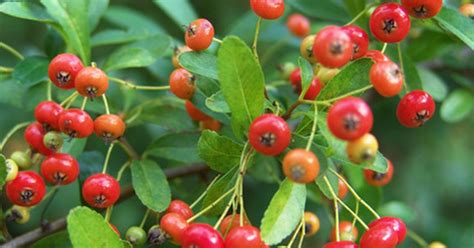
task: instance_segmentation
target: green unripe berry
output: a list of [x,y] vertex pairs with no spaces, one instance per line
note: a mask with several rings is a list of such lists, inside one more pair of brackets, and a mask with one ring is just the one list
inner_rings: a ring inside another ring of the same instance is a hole
[[54,131],[50,131],[44,136],[43,141],[44,145],[48,148],[54,151],[58,151],[62,146],[64,141],[63,140],[61,133]]
[[11,154],[10,159],[14,161],[18,166],[20,169],[24,170],[29,169],[32,165],[33,164],[31,159],[30,154],[27,153],[22,151],[15,151],[15,152]]
[[143,229],[143,228],[137,226],[133,226],[129,228],[126,233],[126,240],[128,240],[132,245],[136,245],[139,246],[145,244],[145,243],[147,239],[147,234]]

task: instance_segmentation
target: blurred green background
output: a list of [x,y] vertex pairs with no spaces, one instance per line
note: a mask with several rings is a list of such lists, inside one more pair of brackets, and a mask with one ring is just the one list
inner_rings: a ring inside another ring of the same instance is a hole
[[[381,151],[392,160],[395,167],[394,180],[384,189],[380,210],[389,213],[397,213],[405,218],[409,226],[429,242],[439,240],[451,247],[474,247],[474,162],[472,153],[474,148],[474,122],[472,107],[462,120],[453,123],[443,120],[438,112],[434,118],[422,128],[412,130],[401,127],[395,117],[395,111],[399,98],[384,99],[373,93],[366,94],[375,115],[374,134],[378,137]],[[435,90],[439,110],[444,99],[456,89],[474,93],[474,58],[472,50],[435,27],[428,21],[415,21],[406,49],[422,71],[423,86]],[[64,46],[56,34],[43,24],[18,19],[0,14],[0,41],[10,44],[26,56],[38,55],[51,57]],[[189,0],[198,16],[208,18],[214,25],[217,37],[221,38],[228,33],[238,34],[248,41],[252,38],[256,17],[249,11],[248,0],[219,1],[215,0]],[[29,88],[7,80],[0,75],[0,138],[17,123],[33,119],[32,111],[35,104],[44,99],[46,90],[43,84]],[[284,27],[284,18],[274,22],[265,21],[259,45],[260,57],[265,69],[267,83],[279,80],[276,66],[284,62],[297,62],[299,39],[292,37]],[[111,27],[125,28],[120,22],[121,14],[128,11],[152,23],[143,29],[161,29],[176,38],[177,42],[182,42],[183,30],[158,6],[151,1],[126,1],[112,0],[106,13],[94,34]],[[257,225],[277,187],[276,183],[270,183],[250,177],[245,181],[246,203],[252,222]],[[139,224],[145,210],[135,196],[115,207],[111,222],[115,224],[123,234],[129,226]],[[118,75],[139,81],[166,84],[169,72],[173,69],[168,58],[159,60],[148,68],[121,71]],[[67,215],[69,209],[80,203],[79,186],[75,183],[60,190],[47,214],[51,220]],[[348,1],[313,0],[319,10],[312,19],[313,31],[329,23],[343,24],[350,19],[350,15],[325,11],[328,6],[338,6],[344,10]],[[172,181],[173,196],[192,202],[213,175],[188,177]],[[156,125],[149,124],[127,130],[126,136],[138,151],[143,151],[148,144],[165,133],[164,129]],[[305,247],[321,247],[327,240],[330,227],[328,214],[322,206],[308,201],[307,208],[315,211],[321,220],[321,231],[315,236],[306,240]],[[15,236],[38,226],[38,215],[43,206],[34,209],[34,218],[26,225],[8,224],[9,231]],[[92,58],[100,64],[116,46],[98,46],[93,49]],[[115,109],[120,110],[124,105],[124,93],[113,87],[110,98]],[[13,150],[26,148],[20,133],[5,149],[4,154],[9,155]],[[105,147],[100,140],[94,137],[89,139],[86,150],[105,153]],[[111,170],[114,175],[126,157],[117,148],[113,155]],[[0,66],[14,67],[17,59],[0,49]],[[135,93],[148,98],[166,95],[166,93]],[[299,12],[295,4],[287,6],[287,13]],[[447,5],[457,8],[461,1],[446,1]],[[400,247],[416,247],[410,240]],[[126,172],[124,185],[129,183],[129,173]],[[99,160],[95,166],[102,165],[101,155],[96,154]],[[9,205],[2,195],[4,209]],[[147,227],[155,221],[150,218]],[[359,24],[368,21],[366,16]],[[59,92],[55,90],[55,95],[60,96]],[[295,0],[290,2],[308,2]]]

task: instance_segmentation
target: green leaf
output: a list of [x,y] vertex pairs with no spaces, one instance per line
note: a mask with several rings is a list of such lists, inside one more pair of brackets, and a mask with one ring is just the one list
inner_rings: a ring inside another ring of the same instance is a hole
[[303,96],[305,95],[310,86],[313,79],[313,69],[310,63],[305,59],[301,57],[299,57],[298,60],[298,64],[301,70],[301,82],[302,90],[300,95]]
[[155,21],[145,15],[141,12],[124,7],[120,6],[110,6],[106,11],[104,17],[107,21],[120,27],[127,29],[145,30],[151,34],[155,34],[159,33],[164,34],[166,33],[163,28],[158,25]]
[[199,133],[195,132],[184,132],[182,133],[173,133],[165,135],[159,138],[152,143],[147,149],[145,153],[154,157],[163,158],[168,160],[180,162],[184,164],[188,164],[201,162],[201,159],[199,158],[197,149],[196,145],[199,139]]
[[280,187],[273,197],[263,217],[260,229],[262,238],[265,243],[269,245],[275,245],[281,242],[285,238],[290,235],[300,222],[305,208],[306,196],[306,186],[303,184],[296,184],[285,178]]
[[24,101],[23,97],[26,91],[26,90],[25,86],[24,86],[15,80],[8,77],[4,77],[0,74],[0,92],[8,92],[8,94],[0,94],[0,103],[10,104],[11,105],[20,108],[22,107]]
[[443,7],[441,11],[438,15],[434,17],[434,20],[438,22],[441,26],[449,31],[455,35],[472,49],[474,49],[474,26],[471,19],[463,15],[457,10],[452,9],[447,7]]
[[239,164],[242,150],[243,148],[241,145],[236,143],[229,138],[220,135],[215,132],[206,130],[207,131],[203,131],[198,143],[198,153],[201,158],[208,164],[210,168],[218,172],[224,173],[228,171],[234,167]]
[[[370,206],[374,209],[378,209],[382,201],[382,187],[372,187],[367,184],[363,184],[363,186],[357,190],[358,195],[362,197],[367,203]],[[374,215],[367,209],[362,206],[359,210],[358,216],[363,220],[374,220]],[[356,200],[349,192],[344,200],[348,206],[355,206]],[[349,212],[344,210],[340,215],[341,220],[352,220],[353,216]],[[359,230],[363,230],[362,226],[358,225]]]
[[6,159],[4,155],[0,154],[0,187],[4,187],[3,186],[5,183],[6,178],[7,174]]
[[334,1],[325,1],[303,0],[289,0],[288,3],[290,5],[299,11],[300,11],[306,15],[312,17],[330,20],[341,22],[349,21],[349,16],[345,9],[339,4]]
[[449,95],[443,103],[441,107],[441,118],[445,121],[451,123],[459,122],[468,116],[473,111],[474,107],[474,95],[470,91],[463,89],[458,89],[449,94]]
[[41,2],[46,8],[49,14],[55,18],[64,30],[66,36],[68,45],[81,57],[83,63],[88,65],[90,62],[90,46],[89,27],[87,9],[87,4],[86,0],[65,1],[55,0],[41,0]]
[[69,236],[67,231],[60,231],[62,232],[55,233],[47,236],[34,243],[31,247],[32,248],[53,248],[57,247],[66,248],[72,248],[72,245],[70,239],[69,241]]
[[188,0],[154,0],[154,3],[157,5],[180,27],[183,25],[187,25],[191,22],[198,18],[198,17],[191,4]]
[[76,157],[80,167],[79,181],[80,185],[90,176],[96,173],[98,173],[102,171],[102,163],[105,159],[104,155],[101,153],[97,151],[87,151],[80,154],[80,155]]
[[248,172],[251,176],[260,181],[268,183],[279,183],[281,176],[281,164],[277,158],[273,157],[265,156],[261,154],[257,153],[255,156],[255,161],[253,166],[249,166]]
[[179,55],[179,62],[181,66],[194,74],[204,76],[213,79],[218,79],[217,66],[217,59],[214,55],[204,52],[186,52]]
[[100,214],[86,207],[76,207],[69,212],[67,219],[67,228],[72,245],[77,248],[85,247],[83,248],[98,247],[109,248],[122,247],[121,242],[118,236]]
[[226,101],[222,92],[223,91],[219,91],[214,94],[207,98],[206,97],[205,104],[210,110],[211,110],[215,112],[222,113],[230,113],[231,111]]
[[104,66],[104,70],[109,71],[127,68],[131,68],[142,67],[148,66],[155,62],[159,57],[163,56],[166,51],[171,45],[171,40],[169,36],[165,35],[156,35],[120,48],[113,52],[110,56],[106,61]]
[[260,65],[248,46],[237,37],[232,36],[225,38],[218,52],[218,74],[222,91],[231,110],[232,114],[231,124],[236,137],[242,138],[252,121],[263,113],[264,103],[264,76]]
[[159,212],[166,210],[171,200],[171,193],[166,176],[161,169],[160,166],[153,161],[149,160],[144,160],[140,161],[133,161],[131,167],[133,187],[138,197],[143,204],[154,211]]
[[365,87],[370,85],[369,72],[373,63],[371,59],[360,59],[350,64],[345,67],[331,80],[325,85],[318,96],[318,100],[325,100],[337,97],[348,93]]
[[[205,77],[198,76],[195,81],[197,89],[191,100],[195,107],[196,107],[204,113],[208,115],[226,125],[230,123],[229,117],[225,114],[219,112],[216,108],[224,107],[224,105],[228,106],[224,98],[223,101],[225,102],[212,102],[208,107],[207,100],[220,91],[220,87],[219,83],[215,80]],[[218,94],[220,94],[223,98],[222,92]],[[231,111],[229,110],[226,112],[228,113]],[[213,100],[216,98],[212,98]]]
[[51,17],[45,10],[44,8],[33,2],[24,1],[22,2],[5,2],[0,5],[0,12],[14,17],[35,21],[47,23],[56,23]]
[[[396,56],[390,57],[402,67],[404,74],[405,83],[407,87],[404,87],[402,91],[399,95],[402,96],[411,91],[418,89],[423,89],[420,76],[418,73],[417,67],[416,66],[411,59],[406,51],[403,50],[401,51],[402,55],[402,61],[400,61],[400,57],[398,55]],[[402,49],[400,46],[398,49]]]
[[416,214],[414,209],[406,205],[405,203],[396,201],[391,201],[393,202],[388,202],[382,205],[378,210],[379,214],[383,216],[391,216],[399,218],[403,220],[408,223],[413,222],[416,218]]
[[443,101],[446,97],[448,93],[448,88],[443,79],[431,71],[423,68],[421,67],[417,67],[420,76],[422,81],[422,88],[427,92],[437,101]]
[[12,77],[19,81],[24,85],[28,87],[35,85],[40,82],[47,79],[48,72],[49,60],[44,57],[40,57],[34,56],[32,57],[28,57],[21,61],[16,65],[12,74]]
[[108,45],[112,45],[126,43],[143,39],[149,37],[149,34],[143,30],[139,30],[131,29],[127,31],[114,29],[108,29],[95,34],[91,39],[91,45],[94,47]]
[[99,22],[102,16],[105,12],[106,11],[109,4],[109,0],[88,0],[88,17],[89,29],[91,32],[95,29]]
[[350,12],[351,16],[355,16],[354,17],[364,10],[366,6],[366,0],[344,0],[344,1],[346,8],[347,11]]
[[86,138],[78,139],[76,138],[69,141],[68,141],[66,137],[65,140],[64,144],[62,148],[62,152],[65,153],[69,154],[72,156],[76,157],[82,154],[84,150],[88,139]]
[[[203,209],[212,204],[225,193],[231,189],[235,184],[237,179],[238,173],[238,167],[240,166],[236,166],[228,171],[211,186],[205,196],[202,203],[202,209]],[[231,196],[231,194],[219,202],[212,208],[206,212],[206,215],[212,216],[216,215],[220,215],[224,210]]]

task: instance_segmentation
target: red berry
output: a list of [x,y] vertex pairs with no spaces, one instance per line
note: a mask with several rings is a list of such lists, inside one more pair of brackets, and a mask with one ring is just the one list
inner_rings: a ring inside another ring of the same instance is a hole
[[337,68],[341,67],[345,65],[351,60],[353,51],[353,44],[350,37],[342,28],[335,26],[328,26],[319,31],[316,36],[313,46],[313,53],[316,60],[320,62],[323,66],[331,68]]
[[126,125],[122,119],[117,115],[109,114],[105,114],[96,118],[93,123],[94,127],[94,131],[97,136],[103,139],[107,144],[123,136],[126,128]]
[[41,164],[41,173],[45,180],[50,183],[56,185],[66,185],[71,183],[75,181],[79,174],[79,165],[76,159],[70,155],[61,153],[57,153],[47,157]]
[[406,237],[407,229],[405,224],[401,219],[392,217],[383,217],[374,221],[369,224],[369,228],[372,228],[379,225],[382,225],[391,227],[395,232],[397,236],[398,244],[402,243],[405,239]]
[[399,67],[396,63],[389,61],[383,62],[376,63],[371,67],[370,74],[370,79],[372,84],[377,92],[381,95],[385,97],[390,97],[395,96],[399,94],[403,88],[403,75]]
[[107,75],[100,69],[95,67],[86,67],[80,71],[77,75],[75,82],[75,87],[79,94],[85,97],[92,98],[101,96],[105,93],[109,86],[108,79]]
[[214,36],[214,28],[212,24],[206,19],[200,19],[192,21],[186,29],[185,34],[185,42],[188,47],[195,51],[199,51],[207,49],[211,44],[213,40]]
[[323,248],[358,248],[357,244],[354,243],[350,241],[340,241],[338,242],[334,242],[328,243],[323,246]]
[[264,19],[277,19],[283,15],[285,8],[284,0],[250,0],[250,4],[252,9],[255,13],[258,16]]
[[373,115],[371,110],[365,101],[360,98],[354,97],[347,97],[336,102],[329,110],[327,117],[327,123],[329,128],[333,135],[340,139],[349,141],[358,139],[371,130],[373,125]]
[[380,51],[378,50],[368,50],[364,57],[372,59],[375,63],[379,63],[383,62],[390,61],[390,59]]
[[[237,214],[233,215],[229,215],[224,218],[220,225],[219,229],[222,234],[230,233],[229,232],[229,231],[235,228],[240,226],[240,214]],[[250,224],[247,218],[244,215],[243,222],[243,226],[249,225]]]
[[310,30],[310,21],[304,16],[300,14],[293,14],[289,16],[286,24],[290,32],[296,36],[302,38],[309,34]]
[[46,130],[50,130],[52,129],[57,130],[59,129],[58,120],[60,114],[63,110],[63,108],[58,104],[52,101],[43,101],[37,105],[34,112],[35,118],[38,122],[42,124],[45,129]]
[[401,3],[411,16],[418,18],[424,19],[433,17],[438,14],[441,10],[443,4],[443,0],[402,0]]
[[58,87],[64,89],[71,89],[75,87],[75,83],[76,75],[83,69],[83,65],[79,58],[72,54],[63,53],[58,55],[50,62],[48,70],[48,74],[51,81]]
[[299,68],[297,68],[293,70],[293,71],[290,75],[289,79],[292,85],[294,92],[298,94],[301,92],[301,73],[301,69]]
[[184,231],[181,238],[182,240],[182,248],[224,248],[224,242],[220,234],[211,226],[207,224],[202,224],[198,223],[196,224],[190,224]]
[[82,195],[85,201],[91,206],[97,208],[106,208],[114,204],[118,199],[120,195],[120,185],[118,181],[113,177],[107,174],[99,173],[91,176],[86,179],[82,187]]
[[322,82],[321,81],[318,77],[314,77],[304,97],[305,100],[315,100],[319,94],[323,86]]
[[248,248],[261,248],[264,244],[261,238],[260,231],[258,228],[248,225],[246,226],[242,226],[236,227],[231,230],[226,237],[224,246],[227,248],[245,247]]
[[222,124],[217,120],[213,119],[208,119],[206,120],[200,121],[200,130],[209,130],[217,132],[221,129]]
[[422,126],[425,122],[431,119],[435,112],[435,104],[433,99],[430,94],[421,90],[415,90],[406,94],[400,101],[397,108],[397,117],[400,123],[404,126],[410,128],[414,128]]
[[183,216],[177,213],[167,213],[161,218],[160,222],[160,226],[164,232],[165,232],[169,235],[170,235],[173,240],[173,242],[179,245],[182,241],[182,237],[185,230],[189,225],[186,220]]
[[185,107],[188,114],[192,120],[197,121],[202,121],[211,119],[212,118],[202,112],[197,108],[193,105],[191,101],[186,101],[185,103]]
[[369,37],[368,35],[363,29],[356,25],[350,25],[348,26],[344,26],[342,29],[348,34],[351,39],[353,44],[352,59],[357,59],[364,56],[366,53],[368,49],[369,43]]
[[249,143],[253,146],[255,150],[265,155],[269,155],[274,156],[284,151],[288,146],[290,142],[291,138],[291,132],[289,127],[285,120],[280,117],[273,114],[264,114],[254,120],[250,126],[249,131]]
[[191,99],[195,91],[196,87],[194,80],[194,76],[186,70],[182,68],[178,68],[180,69],[175,69],[170,75],[169,79],[170,91],[174,94],[179,98],[187,100]]
[[176,213],[181,215],[184,219],[188,219],[192,217],[193,216],[193,212],[189,205],[183,201],[179,200],[172,200],[166,211],[166,213]]
[[404,8],[400,4],[394,3],[384,3],[375,9],[370,18],[370,29],[373,35],[381,42],[394,43],[402,41],[408,34],[410,30],[411,24],[410,19]]
[[391,180],[393,176],[393,166],[390,160],[387,160],[388,168],[387,172],[385,173],[381,173],[373,171],[374,170],[366,169],[364,171],[364,175],[366,182],[370,185],[374,186],[378,186],[378,187],[387,185]]
[[6,194],[8,198],[13,204],[21,206],[32,206],[40,203],[44,196],[46,192],[46,188],[45,183],[41,177],[36,172],[30,171],[20,171],[15,179],[11,181],[6,184]]
[[54,151],[47,148],[44,143],[43,140],[46,133],[46,132],[43,127],[40,123],[35,122],[35,123],[30,124],[26,129],[24,133],[24,137],[26,141],[33,150],[40,153],[44,155],[49,155],[54,153]]
[[89,114],[82,110],[78,109],[70,109],[63,111],[59,117],[59,125],[60,131],[68,135],[73,138],[84,138],[90,136],[94,130],[94,123]]
[[344,199],[346,196],[348,192],[348,188],[346,184],[340,179],[338,181],[338,196],[340,199]]
[[282,165],[284,174],[292,181],[297,183],[306,184],[314,181],[318,175],[320,169],[319,160],[313,152],[302,149],[293,149],[286,154],[283,160]]
[[[340,239],[343,241],[350,241],[354,242],[357,240],[358,236],[358,231],[357,227],[353,227],[351,222],[349,221],[341,221],[339,224],[339,229]],[[334,226],[331,230],[330,237],[330,241],[336,241],[336,230]]]
[[174,52],[173,50],[172,62],[173,65],[175,69],[182,68],[182,67],[179,62],[179,56],[183,53],[192,51],[193,50],[186,46],[183,46],[179,47],[175,47]]
[[360,241],[360,248],[395,248],[397,244],[398,240],[397,234],[395,232],[390,226],[386,225],[377,225],[372,227],[363,234]]

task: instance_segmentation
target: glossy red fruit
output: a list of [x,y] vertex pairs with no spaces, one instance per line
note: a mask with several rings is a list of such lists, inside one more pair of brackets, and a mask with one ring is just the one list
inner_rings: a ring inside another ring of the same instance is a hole
[[250,126],[249,131],[249,141],[255,150],[265,155],[273,156],[277,155],[285,150],[288,146],[290,142],[291,138],[291,132],[289,127],[285,120],[280,117],[273,114],[264,114],[254,120]]
[[293,70],[293,71],[290,75],[289,79],[292,85],[292,87],[295,93],[299,94],[301,91],[301,73],[301,69],[299,68],[297,68]]
[[58,120],[60,131],[68,135],[73,138],[84,138],[90,136],[94,130],[94,123],[88,113],[82,110],[78,109],[69,109],[62,112]]
[[186,101],[185,104],[185,108],[188,114],[192,120],[197,121],[202,121],[211,119],[211,117],[210,117],[201,111],[192,104],[192,102],[188,101]]
[[41,174],[45,179],[48,182],[55,185],[66,185],[71,183],[75,181],[79,174],[79,164],[75,158],[68,154],[61,153],[57,153],[47,157],[41,164]]
[[352,59],[356,59],[360,58],[364,56],[368,50],[369,44],[369,37],[368,35],[363,29],[356,25],[347,25],[349,26],[344,26],[342,29],[348,34],[351,39],[353,44]]
[[328,243],[323,246],[323,248],[358,248],[358,245],[350,241],[340,241],[338,242],[334,242]]
[[391,180],[393,176],[393,171],[394,171],[392,163],[389,159],[388,161],[387,159],[388,169],[386,173],[380,173],[369,169],[365,169],[364,171],[364,175],[366,182],[370,185],[379,187],[387,185]]
[[37,105],[34,112],[35,118],[38,122],[42,124],[45,130],[57,130],[59,129],[58,120],[60,114],[63,110],[63,108],[58,104],[52,101],[43,101]]
[[316,60],[320,62],[323,66],[331,68],[337,68],[341,67],[345,65],[351,60],[353,52],[353,43],[350,37],[342,28],[335,26],[327,26],[318,32],[315,39],[313,46],[313,53]]
[[265,245],[261,238],[260,231],[258,228],[248,225],[246,226],[241,226],[233,228],[228,234],[225,239],[224,247],[229,248],[245,247],[248,248],[260,248]]
[[194,76],[189,72],[182,68],[178,68],[180,69],[175,69],[170,75],[169,79],[170,91],[174,94],[179,98],[187,100],[191,99],[195,91],[196,87],[194,80]]
[[182,241],[182,238],[184,231],[189,225],[186,220],[183,216],[177,213],[167,213],[161,218],[160,223],[160,225],[161,229],[169,235],[170,235],[173,240],[173,242],[179,245]]
[[190,224],[184,231],[181,238],[182,240],[182,248],[224,248],[224,242],[221,236],[218,231],[217,231],[211,226],[207,224],[195,223],[197,224]]
[[388,61],[392,61],[389,58],[380,51],[378,50],[368,50],[364,57],[372,59],[375,63],[385,62]]
[[126,126],[125,122],[118,115],[110,114],[105,114],[96,118],[93,123],[94,127],[94,131],[97,136],[103,139],[107,144],[123,136],[124,132],[125,132]]
[[100,69],[95,67],[85,67],[78,73],[75,82],[75,87],[79,94],[85,97],[92,98],[98,97],[103,95],[107,90],[109,86],[108,80],[108,76]]
[[397,117],[400,123],[404,126],[410,128],[414,128],[422,126],[425,122],[431,119],[435,112],[435,103],[431,95],[421,90],[414,90],[414,91],[407,93],[400,101],[397,108]]
[[365,101],[360,98],[354,97],[347,97],[336,102],[329,110],[327,117],[327,123],[329,128],[333,135],[340,139],[349,141],[358,139],[371,130],[373,125],[373,115],[371,110]]
[[304,16],[300,14],[293,14],[289,16],[286,24],[290,32],[294,35],[298,37],[303,38],[310,33],[310,21]]
[[393,217],[383,217],[374,221],[369,224],[369,228],[371,228],[379,225],[383,225],[391,227],[395,232],[397,236],[398,244],[402,243],[405,239],[406,237],[407,229],[405,224],[401,219]]
[[408,34],[410,30],[411,24],[410,19],[405,9],[400,4],[394,3],[384,3],[375,9],[370,18],[370,29],[373,35],[381,42],[394,43],[402,41]]
[[321,81],[318,77],[314,77],[304,97],[305,100],[315,100],[321,91],[321,90],[323,87],[323,85]]
[[21,206],[33,206],[41,202],[46,192],[46,188],[45,183],[40,175],[35,172],[31,171],[20,171],[15,179],[11,181],[6,184],[6,194],[8,198],[13,204]]
[[192,217],[193,216],[193,212],[189,205],[183,201],[179,200],[172,200],[166,211],[166,213],[176,213],[181,215],[184,219],[188,219]]
[[360,240],[360,248],[395,248],[398,242],[398,238],[395,232],[390,226],[384,225],[377,225],[372,227],[363,234]]
[[85,201],[91,206],[95,208],[106,208],[114,204],[118,199],[120,195],[120,185],[116,179],[108,174],[99,173],[91,176],[87,178],[82,187],[82,195]]
[[[223,235],[229,233],[229,231],[235,228],[240,226],[240,214],[237,214],[233,215],[229,215],[224,218],[220,225],[219,229],[220,231]],[[243,222],[243,226],[249,225],[250,224],[247,218],[244,215]]]
[[26,129],[24,133],[24,137],[26,141],[32,149],[33,150],[40,153],[44,155],[50,155],[54,153],[54,151],[47,148],[44,143],[43,141],[44,135],[45,137],[46,132],[41,124],[37,122],[30,124]]
[[[357,240],[358,236],[358,231],[357,227],[353,227],[351,222],[349,221],[341,221],[339,224],[339,228],[340,240],[345,241],[349,241],[354,242]],[[330,237],[330,241],[336,241],[336,230],[334,226],[331,230]]]
[[58,87],[64,89],[71,89],[75,87],[75,80],[78,73],[83,69],[83,65],[79,58],[72,54],[64,53],[56,56],[50,63],[48,69],[48,75],[51,81]]
[[344,199],[346,196],[348,192],[348,188],[346,184],[340,179],[338,181],[338,196],[340,199]]
[[418,18],[424,19],[433,17],[437,15],[441,10],[443,4],[443,0],[402,0],[401,2],[402,6],[406,9],[411,16]]
[[372,84],[377,92],[381,95],[385,97],[390,97],[395,96],[399,94],[403,88],[403,75],[401,70],[397,64],[388,60],[387,62],[382,62],[376,63],[371,67],[370,74],[370,79]]
[[264,19],[276,19],[282,16],[284,12],[285,8],[284,0],[250,0],[250,4],[252,9],[255,13],[258,16]]
[[217,132],[221,129],[222,125],[218,120],[212,119],[208,119],[206,120],[200,121],[199,126],[200,126],[200,130],[209,130]]
[[185,42],[188,47],[195,51],[201,51],[207,49],[211,44],[213,40],[214,36],[214,28],[212,24],[206,19],[201,18],[193,21],[189,25],[186,29],[185,34]]

